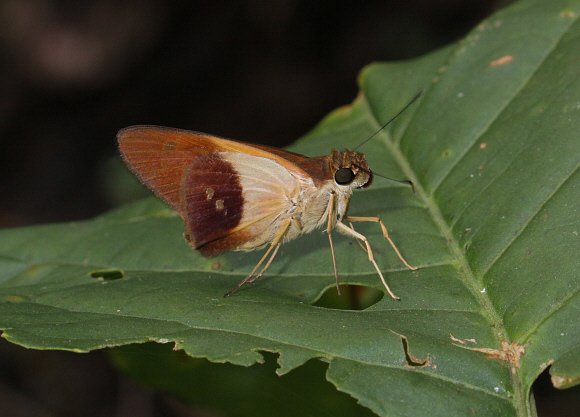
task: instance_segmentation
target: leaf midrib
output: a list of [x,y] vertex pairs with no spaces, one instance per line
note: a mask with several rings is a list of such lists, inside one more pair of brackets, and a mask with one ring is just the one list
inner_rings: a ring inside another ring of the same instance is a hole
[[[446,223],[441,211],[432,197],[428,195],[418,177],[405,156],[387,133],[381,132],[382,141],[387,151],[393,155],[404,175],[413,182],[418,197],[423,203],[436,227],[445,241],[452,258],[456,260],[456,268],[462,281],[477,302],[481,309],[480,313],[493,329],[499,329],[491,333],[496,340],[498,350],[503,343],[512,344],[504,329],[503,320],[495,309],[491,300],[478,284],[472,269],[453,235],[452,230]],[[527,404],[525,400],[524,385],[520,374],[515,366],[509,362],[511,383],[513,388],[513,403],[518,415],[523,417],[527,415]],[[380,124],[366,96],[364,96],[364,102],[369,114],[369,121],[379,128]],[[407,125],[399,133],[403,135]]]

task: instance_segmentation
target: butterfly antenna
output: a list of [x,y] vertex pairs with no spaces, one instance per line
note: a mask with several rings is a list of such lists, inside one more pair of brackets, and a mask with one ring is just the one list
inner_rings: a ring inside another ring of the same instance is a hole
[[375,175],[391,181],[393,181],[409,185],[410,186],[413,193],[416,194],[415,188],[413,182],[409,180],[400,180],[391,178],[378,174],[375,172],[373,172],[373,175]]
[[425,90],[422,90],[414,96],[407,105],[405,105],[403,109],[402,109],[394,116],[384,124],[384,125],[368,138],[364,141],[354,148],[354,150],[356,150],[369,141],[381,131],[397,118],[406,110],[416,101],[420,98],[424,91]]

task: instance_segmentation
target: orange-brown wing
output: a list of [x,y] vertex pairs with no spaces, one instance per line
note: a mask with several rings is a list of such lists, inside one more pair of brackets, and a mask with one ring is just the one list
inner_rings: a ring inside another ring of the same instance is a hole
[[[260,145],[255,146],[206,134],[178,129],[154,126],[131,126],[120,131],[117,136],[121,154],[125,162],[140,180],[175,209],[181,213],[182,209],[181,199],[185,173],[194,163],[199,156],[217,152],[240,152],[271,159],[297,175],[308,175],[292,160],[309,159],[300,155]],[[284,158],[284,154],[288,154],[289,158]],[[270,152],[274,149],[276,153]]]
[[121,130],[117,135],[120,152],[124,160],[128,166],[142,182],[168,203],[176,210],[180,212],[180,195],[184,172],[187,168],[191,166],[200,154],[211,152],[210,143],[211,136],[190,132],[186,132],[172,129],[147,126],[133,126]]
[[275,230],[273,223],[276,217],[293,206],[289,198],[295,198],[300,189],[300,179],[312,180],[308,167],[312,164],[311,158],[262,145],[252,145],[195,132],[155,126],[133,126],[121,130],[118,135],[119,147],[124,160],[141,181],[179,212],[185,223],[187,239],[191,245],[205,256],[213,256],[228,250],[252,250],[269,242]]

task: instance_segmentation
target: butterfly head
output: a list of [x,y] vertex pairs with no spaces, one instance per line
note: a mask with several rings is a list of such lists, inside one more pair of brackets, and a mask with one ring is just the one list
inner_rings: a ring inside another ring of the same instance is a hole
[[350,150],[338,151],[333,148],[331,155],[331,170],[335,183],[341,186],[347,186],[352,189],[355,188],[366,188],[372,183],[373,175],[363,154]]

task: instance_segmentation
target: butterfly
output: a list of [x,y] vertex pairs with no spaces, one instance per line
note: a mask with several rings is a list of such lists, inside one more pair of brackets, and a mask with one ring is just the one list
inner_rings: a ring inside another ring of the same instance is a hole
[[229,296],[244,284],[261,276],[270,266],[282,243],[295,239],[316,229],[325,228],[328,235],[337,289],[340,295],[338,275],[331,231],[335,229],[341,233],[356,239],[365,252],[391,297],[399,299],[391,290],[375,260],[368,239],[354,229],[353,222],[376,222],[399,258],[409,269],[416,270],[403,257],[389,236],[387,229],[380,218],[349,216],[347,212],[353,189],[370,187],[373,175],[363,154],[352,150],[332,150],[328,156],[310,157],[264,145],[250,144],[196,132],[164,127],[142,125],[127,127],[119,132],[117,137],[122,159],[142,182],[180,214],[185,226],[185,239],[193,248],[206,257],[212,257],[227,251],[249,251],[268,248],[252,271],[235,287],[223,296]]

